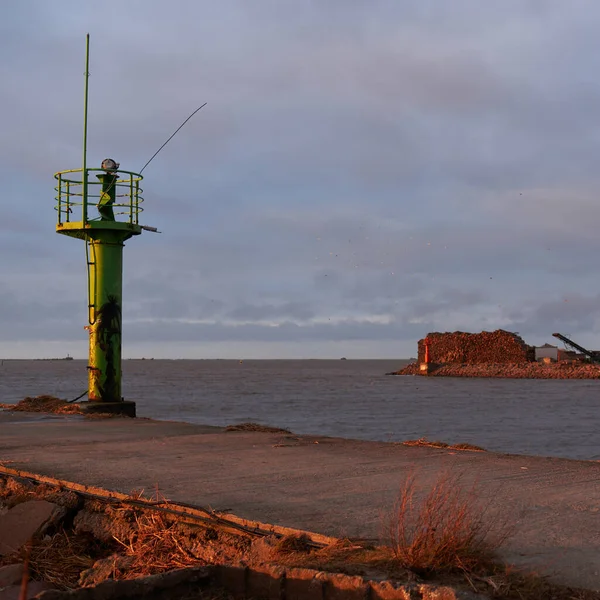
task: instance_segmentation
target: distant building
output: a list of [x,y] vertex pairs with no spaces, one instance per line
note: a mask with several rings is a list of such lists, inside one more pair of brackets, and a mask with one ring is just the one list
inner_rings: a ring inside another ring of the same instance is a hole
[[558,361],[561,353],[557,347],[546,343],[542,346],[535,348],[535,360],[540,361],[544,359],[544,358],[548,358],[554,361]]
[[550,344],[544,344],[543,346],[535,347],[535,357],[536,361],[541,361],[545,359],[550,359],[551,361],[582,360],[586,358],[585,356],[569,350],[559,348]]

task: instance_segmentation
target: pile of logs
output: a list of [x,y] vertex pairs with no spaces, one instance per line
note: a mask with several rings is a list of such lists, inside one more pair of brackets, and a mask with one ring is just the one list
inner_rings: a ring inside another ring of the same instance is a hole
[[[472,364],[491,363],[508,363],[517,364],[535,361],[535,350],[533,346],[527,345],[521,337],[514,333],[499,329],[493,332],[483,332],[474,334],[462,332],[444,333],[434,332],[427,335],[429,350],[429,362],[437,364],[450,363]],[[425,362],[425,338],[418,341],[418,362]]]

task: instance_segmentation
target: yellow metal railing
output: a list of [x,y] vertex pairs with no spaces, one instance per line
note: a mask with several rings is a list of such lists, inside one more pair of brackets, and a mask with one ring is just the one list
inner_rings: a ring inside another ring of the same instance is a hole
[[[96,208],[101,198],[102,188],[102,182],[98,179],[91,176],[95,173],[102,174],[107,172],[97,168],[87,168],[83,176],[84,169],[77,169],[58,172],[54,176],[57,181],[55,199],[59,225],[72,222],[82,222],[84,226],[89,222],[102,220]],[[112,205],[116,221],[125,222],[135,225],[139,225],[139,214],[144,211],[141,205],[144,200],[142,196],[143,190],[140,186],[143,176],[133,172],[118,170],[113,173],[119,178],[114,182],[115,201]]]

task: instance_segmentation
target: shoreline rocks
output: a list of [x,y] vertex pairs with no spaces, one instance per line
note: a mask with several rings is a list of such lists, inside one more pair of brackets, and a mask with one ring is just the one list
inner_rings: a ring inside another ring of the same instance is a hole
[[488,378],[537,379],[600,379],[600,365],[566,361],[550,364],[541,364],[536,362],[520,363],[490,363],[468,364],[464,363],[430,364],[430,369],[428,373],[420,372],[420,366],[418,362],[412,363],[397,371],[389,373],[387,375],[419,375],[431,377],[455,377]]

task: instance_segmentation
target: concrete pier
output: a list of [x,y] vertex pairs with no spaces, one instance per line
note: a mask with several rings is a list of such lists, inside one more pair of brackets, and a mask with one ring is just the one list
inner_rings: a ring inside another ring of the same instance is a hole
[[230,512],[244,518],[340,537],[380,539],[384,514],[390,509],[404,476],[413,472],[425,488],[447,469],[464,475],[465,486],[476,480],[484,494],[498,499],[502,510],[515,524],[515,533],[502,554],[509,563],[529,566],[560,583],[600,590],[600,463],[594,462],[417,447],[282,433],[228,432],[220,428],[172,422],[120,418],[87,420],[80,417],[46,417],[0,411],[0,465],[124,493],[144,489],[150,494],[157,488],[168,499]]

